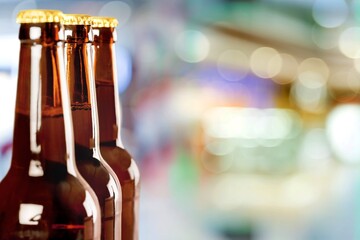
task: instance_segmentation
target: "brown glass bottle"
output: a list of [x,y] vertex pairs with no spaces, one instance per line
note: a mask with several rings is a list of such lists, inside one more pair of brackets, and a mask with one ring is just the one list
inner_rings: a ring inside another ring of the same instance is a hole
[[63,30],[61,12],[48,10],[25,10],[18,13],[17,22],[21,23],[19,32],[20,46],[20,53],[13,142],[13,152],[10,170],[0,184],[0,239],[4,240],[29,239],[62,239],[66,240],[77,239],[100,239],[101,227],[99,218],[100,210],[99,203],[95,194],[78,172],[74,159],[72,124],[67,87],[64,73]]
[[100,145],[100,150],[103,157],[115,172],[120,180],[122,189],[122,240],[131,240],[138,239],[138,216],[139,194],[139,186],[140,176],[138,168],[135,162],[122,145],[119,130],[120,117],[119,113],[120,109],[119,97],[117,92],[116,65],[114,44],[116,40],[116,28],[117,23],[116,19],[110,18],[93,17],[93,25],[94,41],[93,45],[94,61],[94,67],[98,109],[99,115]]
[[106,240],[120,240],[121,236],[121,188],[119,180],[109,165],[104,161],[99,153],[98,118],[96,103],[95,83],[93,77],[92,60],[91,52],[93,37],[91,27],[91,16],[80,14],[64,14],[65,43],[66,75],[69,88],[71,107],[74,129],[75,151],[75,157],[77,166],[81,174],[94,190],[99,200],[102,218],[102,230],[101,239]]

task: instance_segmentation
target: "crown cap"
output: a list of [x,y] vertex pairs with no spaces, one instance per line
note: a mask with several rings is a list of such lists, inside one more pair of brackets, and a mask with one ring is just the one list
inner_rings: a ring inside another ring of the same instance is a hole
[[112,27],[113,28],[117,26],[118,24],[118,20],[116,18],[110,17],[97,16],[93,16],[92,19],[92,27],[96,28],[100,28],[103,27],[108,28]]
[[64,14],[62,23],[65,25],[91,25],[92,23],[92,19],[90,15],[84,14]]
[[61,11],[57,10],[37,9],[33,9],[31,10],[23,10],[18,13],[16,20],[16,22],[21,24],[24,23],[39,23],[56,22],[61,22],[63,17],[63,13]]

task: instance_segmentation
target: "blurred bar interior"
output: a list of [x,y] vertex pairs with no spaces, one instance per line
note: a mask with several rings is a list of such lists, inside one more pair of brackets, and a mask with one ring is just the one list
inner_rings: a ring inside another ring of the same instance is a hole
[[316,240],[360,239],[360,1],[350,0],[161,0],[83,1],[28,1],[0,0],[0,179],[5,175],[10,164],[18,59],[19,54],[18,27],[14,20],[19,10],[39,8],[61,10],[66,13],[81,13],[113,16],[119,19],[117,50],[118,84],[122,107],[122,137],[126,147],[139,165],[142,176],[142,187],[140,205],[140,240],[151,240],[232,240],[236,239],[267,240]]

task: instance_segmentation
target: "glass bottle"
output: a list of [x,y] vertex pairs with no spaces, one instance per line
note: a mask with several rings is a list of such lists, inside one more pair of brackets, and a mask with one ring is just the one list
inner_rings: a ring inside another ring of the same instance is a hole
[[64,73],[63,31],[62,20],[62,12],[54,10],[26,10],[18,12],[17,21],[20,25],[19,38],[21,42],[18,77],[13,142],[13,152],[10,170],[0,184],[0,239],[4,240],[29,239],[62,239],[66,240],[79,239],[89,240],[100,239],[101,229],[99,202],[94,192],[77,170],[74,158],[72,123],[67,85]]
[[121,188],[119,180],[109,165],[104,161],[99,152],[98,121],[98,116],[96,102],[95,83],[93,77],[91,49],[93,37],[91,26],[91,16],[82,14],[64,14],[65,44],[65,56],[67,83],[69,87],[70,99],[74,130],[75,150],[75,157],[77,166],[81,174],[94,190],[99,200],[102,216],[102,239],[111,240],[115,239],[120,240],[121,236]]
[[96,88],[99,117],[100,143],[100,150],[103,157],[115,172],[120,180],[122,189],[122,240],[131,240],[138,239],[138,215],[140,178],[140,174],[137,165],[128,152],[125,150],[120,137],[120,107],[119,96],[117,90],[115,48],[117,20],[113,18],[101,17],[93,17],[93,21],[92,25],[94,37],[93,47],[94,59],[94,67]]

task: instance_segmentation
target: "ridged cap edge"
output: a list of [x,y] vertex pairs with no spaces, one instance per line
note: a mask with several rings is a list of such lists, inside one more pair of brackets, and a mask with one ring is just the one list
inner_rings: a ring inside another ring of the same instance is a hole
[[90,15],[84,14],[63,14],[63,18],[62,23],[65,25],[91,25],[92,23],[92,18]]
[[97,16],[93,16],[92,19],[92,27],[107,27],[105,28],[116,27],[118,24],[118,20],[116,18],[110,17]]
[[61,22],[63,17],[63,12],[62,12],[58,10],[33,9],[29,10],[22,10],[17,14],[16,21],[18,23],[37,23],[56,22]]

